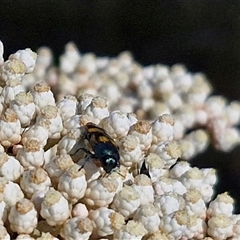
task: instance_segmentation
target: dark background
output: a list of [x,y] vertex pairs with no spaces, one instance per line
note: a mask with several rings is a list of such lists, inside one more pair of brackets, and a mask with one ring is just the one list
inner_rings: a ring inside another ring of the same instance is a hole
[[[211,1],[207,0],[177,1],[168,0],[164,1],[134,1],[128,0],[116,1],[112,0],[90,1],[65,1],[61,0],[51,1],[13,1],[1,1],[0,10],[0,39],[4,42],[5,52],[5,59],[10,54],[20,49],[28,47],[34,50],[43,45],[48,46],[52,49],[56,57],[56,64],[59,55],[63,52],[64,45],[70,41],[74,41],[82,52],[93,52],[100,56],[115,56],[125,50],[130,50],[137,61],[144,65],[160,63],[170,65],[177,63],[184,63],[191,72],[201,71],[207,75],[215,90],[215,94],[225,95],[230,100],[239,100],[240,76],[240,1]],[[208,151],[193,160],[192,164],[201,167],[213,167],[218,169],[219,183],[216,188],[217,192],[229,191],[231,195],[238,200],[236,210],[240,212],[240,148],[236,148],[233,152],[228,154],[217,152],[210,147]]]

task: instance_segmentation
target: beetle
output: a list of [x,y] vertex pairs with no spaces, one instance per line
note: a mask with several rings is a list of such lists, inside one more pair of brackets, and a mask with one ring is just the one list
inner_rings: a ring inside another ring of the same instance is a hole
[[[84,126],[85,134],[84,132],[84,137],[88,142],[90,146],[92,151],[89,150],[85,148],[81,148],[78,150],[82,150],[92,158],[94,159],[94,164],[95,162],[96,166],[101,167],[105,170],[106,173],[111,173],[113,169],[118,168],[119,168],[120,164],[119,159],[120,159],[119,152],[119,148],[117,144],[115,142],[104,129],[91,122],[89,122]],[[84,168],[84,163],[81,168],[80,169]]]

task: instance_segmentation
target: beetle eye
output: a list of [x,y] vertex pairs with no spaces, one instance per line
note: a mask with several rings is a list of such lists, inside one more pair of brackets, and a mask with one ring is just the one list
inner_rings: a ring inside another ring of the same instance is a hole
[[108,158],[107,160],[106,158],[106,164],[111,164],[115,162],[116,160],[112,158]]
[[118,166],[118,161],[114,158],[107,156],[109,157],[107,157],[103,159],[102,160],[102,166],[107,173],[109,173],[115,168]]

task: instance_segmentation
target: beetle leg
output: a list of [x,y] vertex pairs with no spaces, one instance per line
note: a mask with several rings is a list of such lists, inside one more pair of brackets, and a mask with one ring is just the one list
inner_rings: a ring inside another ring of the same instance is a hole
[[87,154],[91,156],[93,156],[93,154],[88,150],[84,148],[80,148],[76,151],[79,152],[77,151],[81,150]]
[[82,165],[79,169],[79,171],[84,168],[85,163],[90,160],[91,156],[92,158],[92,153],[91,155],[87,157],[84,161]]
[[85,148],[78,148],[75,152],[70,154],[70,156],[72,156],[76,155],[77,152],[81,150],[89,155],[93,155],[90,151]]

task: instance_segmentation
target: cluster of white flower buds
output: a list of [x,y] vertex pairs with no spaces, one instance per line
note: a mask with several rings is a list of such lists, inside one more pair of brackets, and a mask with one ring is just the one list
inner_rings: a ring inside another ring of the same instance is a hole
[[[240,235],[240,215],[234,214],[233,199],[226,193],[220,194],[213,200],[214,186],[217,181],[216,171],[211,168],[201,169],[191,166],[188,161],[194,156],[205,150],[209,143],[223,151],[230,151],[240,140],[238,125],[240,121],[240,103],[236,101],[229,103],[221,96],[210,96],[212,88],[203,74],[191,74],[181,65],[175,65],[171,68],[161,65],[143,67],[134,61],[130,53],[124,52],[115,58],[97,57],[93,54],[81,54],[73,43],[67,44],[64,54],[60,58],[60,68],[53,66],[51,50],[47,48],[38,49],[38,55],[29,49],[20,50],[9,56],[8,60],[3,60],[3,45],[0,40],[0,239],[67,239],[71,240],[104,239],[144,239],[148,240],[165,239],[171,240],[194,239],[225,239],[238,240]],[[108,174],[103,174],[103,168],[85,152],[92,151],[84,134],[85,126],[90,121],[106,131],[119,147],[120,168]]]

